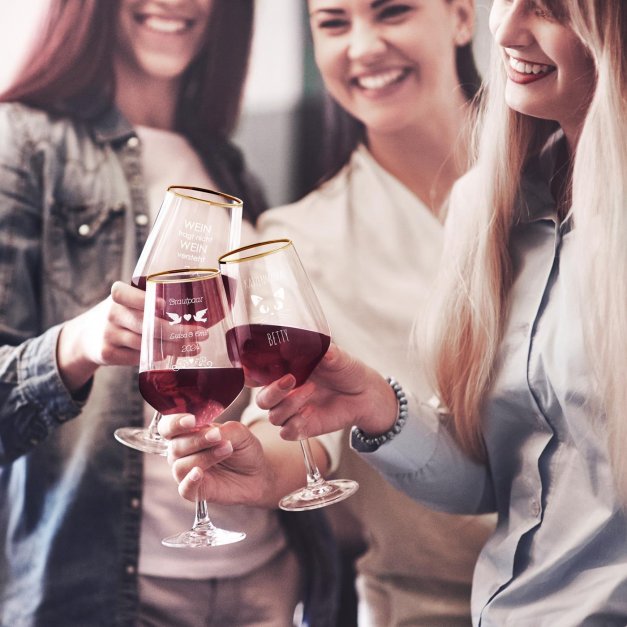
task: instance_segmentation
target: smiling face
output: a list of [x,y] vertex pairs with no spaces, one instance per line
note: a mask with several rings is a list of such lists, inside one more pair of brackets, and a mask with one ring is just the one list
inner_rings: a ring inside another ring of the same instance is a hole
[[121,0],[118,16],[116,63],[120,72],[126,70],[133,74],[155,79],[178,79],[197,55],[202,46],[212,4],[212,0]]
[[562,127],[569,139],[576,138],[582,126],[595,84],[594,64],[584,45],[560,16],[560,21],[539,3],[527,0],[494,0],[490,16],[490,29],[501,50],[508,78],[505,93],[507,104],[516,111],[530,116],[557,121]]
[[341,106],[365,125],[368,134],[397,132],[427,123],[443,102],[451,102],[459,88],[455,62],[455,47],[467,44],[472,36],[472,2],[468,0],[308,0],[316,61],[328,91]]

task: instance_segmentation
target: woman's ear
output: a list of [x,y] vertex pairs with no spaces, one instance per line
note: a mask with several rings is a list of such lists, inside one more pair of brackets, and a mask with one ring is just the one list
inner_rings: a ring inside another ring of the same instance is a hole
[[451,8],[454,18],[454,41],[456,46],[463,47],[471,42],[474,34],[475,18],[475,4],[474,0],[450,0]]

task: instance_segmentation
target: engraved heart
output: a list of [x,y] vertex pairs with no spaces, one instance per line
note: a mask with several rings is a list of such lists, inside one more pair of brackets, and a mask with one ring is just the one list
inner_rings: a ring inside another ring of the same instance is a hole
[[183,316],[184,320],[189,321],[191,318],[192,317],[191,314],[184,314]]

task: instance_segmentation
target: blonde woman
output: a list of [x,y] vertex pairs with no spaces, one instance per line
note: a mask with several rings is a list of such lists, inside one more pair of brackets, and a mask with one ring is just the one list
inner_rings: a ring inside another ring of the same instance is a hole
[[[409,393],[411,382],[387,384],[377,373],[333,346],[309,382],[295,390],[289,376],[262,390],[257,399],[286,439],[296,439],[352,425],[351,443],[398,488],[436,509],[467,513],[497,511],[499,524],[480,554],[473,580],[472,609],[474,625],[627,625],[627,474],[623,455],[627,442],[625,359],[627,352],[627,142],[626,57],[627,7],[623,0],[494,0],[490,22],[497,49],[488,88],[477,167],[455,188],[445,247],[448,259],[429,320],[422,324],[431,356],[440,403],[420,402]],[[235,450],[232,460],[257,460],[258,446],[239,426],[228,425],[224,434]],[[222,485],[213,472],[204,483],[218,495]]]

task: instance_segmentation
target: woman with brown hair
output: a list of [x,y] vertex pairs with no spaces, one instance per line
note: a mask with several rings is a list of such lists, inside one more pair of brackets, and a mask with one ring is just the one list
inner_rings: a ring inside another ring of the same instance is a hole
[[4,548],[0,562],[0,622],[4,625],[169,625],[230,624],[281,625],[290,622],[299,590],[298,567],[274,511],[224,507],[214,515],[227,526],[229,517],[248,534],[248,541],[212,551],[178,551],[162,547],[159,539],[178,526],[177,515],[188,524],[190,514],[178,497],[163,457],[138,454],[113,440],[116,427],[144,423],[144,410],[136,379],[144,293],[128,283],[165,187],[174,182],[219,189],[242,198],[249,223],[264,209],[263,197],[229,138],[237,119],[250,48],[253,19],[253,0],[57,0],[51,3],[47,27],[13,85],[0,98],[0,479],[0,534]]

